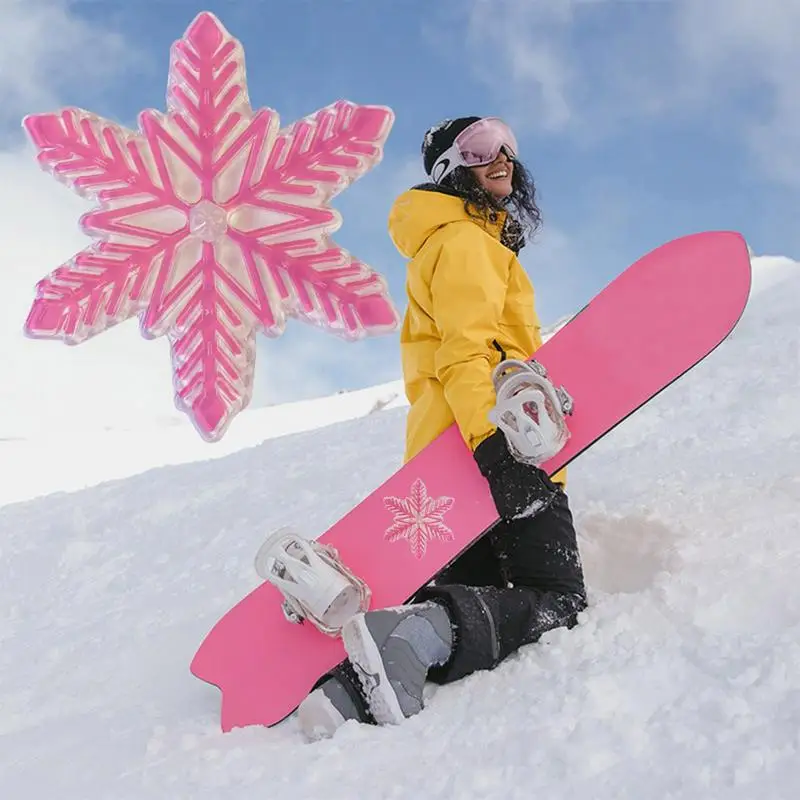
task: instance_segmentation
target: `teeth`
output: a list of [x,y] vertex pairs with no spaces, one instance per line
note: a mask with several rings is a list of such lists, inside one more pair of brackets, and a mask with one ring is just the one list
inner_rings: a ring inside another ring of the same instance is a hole
[[504,170],[498,173],[494,173],[487,176],[491,179],[495,179],[498,178],[507,177],[508,173],[508,172]]

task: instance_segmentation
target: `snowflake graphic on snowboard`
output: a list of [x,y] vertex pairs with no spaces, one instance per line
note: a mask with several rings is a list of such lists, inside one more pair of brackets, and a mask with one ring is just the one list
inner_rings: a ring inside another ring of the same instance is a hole
[[414,556],[419,559],[425,556],[429,539],[438,539],[450,542],[454,537],[452,530],[444,523],[443,517],[452,507],[455,501],[452,497],[431,498],[424,482],[418,477],[412,485],[409,497],[401,498],[391,496],[384,498],[384,507],[394,515],[394,524],[385,532],[385,538],[392,543],[402,539],[407,540]]

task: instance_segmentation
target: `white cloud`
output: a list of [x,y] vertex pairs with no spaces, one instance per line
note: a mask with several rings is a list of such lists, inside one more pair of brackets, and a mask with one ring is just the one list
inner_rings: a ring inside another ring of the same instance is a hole
[[[416,153],[412,156],[408,156],[396,164],[391,165],[383,181],[382,191],[386,191],[384,197],[388,200],[389,204],[393,203],[395,198],[413,186],[429,180],[424,171],[421,153]],[[420,145],[422,140],[422,135],[420,135]]]
[[771,177],[793,184],[800,184],[800,88],[797,77],[800,72],[800,0],[694,0],[677,6],[674,39],[689,62],[689,67],[700,82],[706,97],[718,97],[723,93],[743,95],[746,90],[750,93],[749,106],[743,112],[743,128],[749,144]]
[[692,0],[620,2],[597,0],[472,0],[459,8],[469,47],[465,60],[508,110],[507,115],[517,125],[570,134],[584,140],[611,135],[632,120],[662,116],[690,118],[704,125],[719,126],[720,134],[743,140],[771,178],[800,184],[800,85],[796,79],[800,71],[800,0]]
[[71,11],[69,0],[0,0],[0,127],[17,125],[24,114],[50,109],[58,105],[63,89],[76,80],[99,88],[114,78],[139,56],[120,34],[83,19]]
[[530,116],[535,118],[538,125],[549,130],[559,130],[571,122],[575,116],[571,96],[576,76],[566,37],[573,19],[572,3],[568,0],[548,0],[544,2],[525,0],[474,0],[467,8],[467,39],[471,54],[470,62],[476,68],[477,76],[499,95],[509,94],[505,99],[523,111],[520,123]]

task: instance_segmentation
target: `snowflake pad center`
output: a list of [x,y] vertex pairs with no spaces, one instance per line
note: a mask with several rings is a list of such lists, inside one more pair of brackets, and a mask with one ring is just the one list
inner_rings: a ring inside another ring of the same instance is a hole
[[202,200],[190,209],[188,218],[190,233],[205,242],[214,242],[225,236],[229,227],[228,214],[223,208],[208,200]]

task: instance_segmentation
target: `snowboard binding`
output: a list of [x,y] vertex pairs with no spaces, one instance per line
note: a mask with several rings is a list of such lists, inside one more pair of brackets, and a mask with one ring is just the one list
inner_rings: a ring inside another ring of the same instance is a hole
[[493,371],[493,378],[496,394],[496,405],[489,413],[490,420],[504,433],[511,453],[520,462],[538,466],[554,456],[564,447],[570,436],[565,417],[573,414],[574,400],[563,387],[556,388],[550,380],[545,367],[534,360],[528,361],[509,359],[501,362]]
[[342,626],[355,614],[368,609],[372,594],[367,585],[344,566],[335,548],[305,538],[289,527],[283,527],[274,532],[259,549],[255,557],[255,569],[258,575],[279,589],[285,598],[281,606],[287,621],[298,624],[308,620],[323,633],[336,638],[340,633]]

